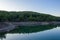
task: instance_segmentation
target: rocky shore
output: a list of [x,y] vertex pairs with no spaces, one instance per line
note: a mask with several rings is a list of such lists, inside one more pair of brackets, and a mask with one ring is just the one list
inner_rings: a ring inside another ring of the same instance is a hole
[[9,22],[15,25],[24,26],[34,26],[43,25],[47,25],[51,24],[55,25],[60,24],[60,22]]
[[33,26],[46,25],[58,25],[59,24],[60,26],[60,22],[0,22],[0,32],[7,32],[5,31],[9,32],[9,31],[14,29],[18,26]]

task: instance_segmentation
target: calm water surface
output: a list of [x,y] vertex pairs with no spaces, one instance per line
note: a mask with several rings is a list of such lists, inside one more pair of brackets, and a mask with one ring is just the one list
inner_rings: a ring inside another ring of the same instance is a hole
[[0,36],[0,40],[60,40],[60,27],[56,27],[51,29],[40,31],[28,33],[7,33],[3,35]]

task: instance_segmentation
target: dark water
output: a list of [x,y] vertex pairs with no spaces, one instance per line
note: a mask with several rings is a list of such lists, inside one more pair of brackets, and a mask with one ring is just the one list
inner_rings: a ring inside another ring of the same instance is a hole
[[40,26],[28,27],[20,27],[7,33],[0,33],[0,40],[60,40],[60,27],[56,25],[48,25],[44,26]]

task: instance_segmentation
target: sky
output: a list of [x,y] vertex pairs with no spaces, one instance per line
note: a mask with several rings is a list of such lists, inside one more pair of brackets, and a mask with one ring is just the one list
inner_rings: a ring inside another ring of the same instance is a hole
[[32,11],[41,13],[50,14],[56,16],[60,16],[60,0],[0,0],[0,10],[11,11]]

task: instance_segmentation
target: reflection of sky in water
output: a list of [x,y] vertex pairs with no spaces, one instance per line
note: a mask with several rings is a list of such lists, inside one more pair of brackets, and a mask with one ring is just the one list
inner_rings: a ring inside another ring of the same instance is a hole
[[58,27],[50,30],[49,30],[38,32],[35,33],[23,34],[24,33],[18,34],[19,33],[15,34],[8,34],[6,35],[6,39],[3,40],[41,40],[39,39],[44,40],[59,40],[60,38],[60,27]]

